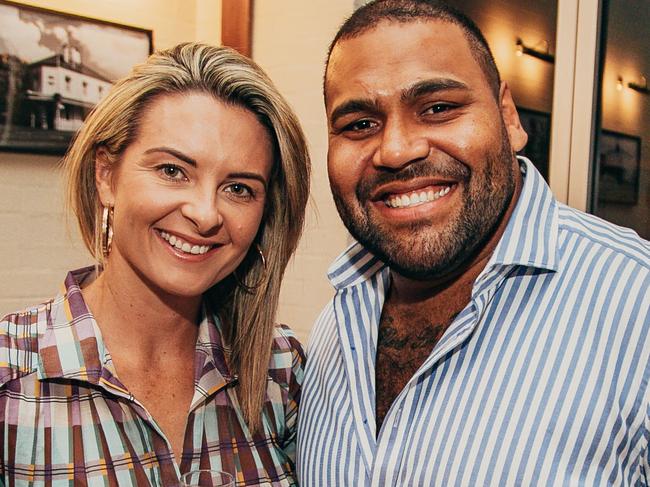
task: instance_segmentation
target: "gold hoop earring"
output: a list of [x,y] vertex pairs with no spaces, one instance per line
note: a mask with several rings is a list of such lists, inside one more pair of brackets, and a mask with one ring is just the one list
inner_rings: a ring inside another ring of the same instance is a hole
[[102,253],[104,258],[107,258],[110,253],[113,235],[112,221],[113,217],[113,207],[103,207],[102,217],[101,236],[101,247]]
[[245,292],[251,293],[261,286],[262,283],[266,280],[267,276],[267,266],[265,257],[261,248],[258,244],[254,244],[262,264],[263,270],[262,274],[258,281],[252,285],[245,284],[239,277],[236,270],[233,272],[233,276],[238,286],[242,288]]

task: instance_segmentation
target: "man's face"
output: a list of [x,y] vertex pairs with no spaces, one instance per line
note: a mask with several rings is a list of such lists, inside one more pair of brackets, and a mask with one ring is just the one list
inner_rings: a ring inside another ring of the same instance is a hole
[[341,41],[333,48],[326,77],[326,107],[329,131],[328,171],[336,206],[346,226],[353,236],[401,275],[418,280],[433,279],[456,269],[478,252],[493,233],[512,198],[518,169],[513,149],[518,150],[525,144],[526,136],[520,126],[510,93],[503,84],[497,101],[460,27],[447,22],[429,21],[405,23],[382,22],[375,28],[357,37]]

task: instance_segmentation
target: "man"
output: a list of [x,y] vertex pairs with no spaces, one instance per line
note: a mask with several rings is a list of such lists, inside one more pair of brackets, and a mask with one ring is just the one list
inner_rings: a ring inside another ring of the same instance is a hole
[[328,168],[334,199],[343,221],[357,241],[335,263],[328,274],[337,294],[316,323],[310,347],[299,420],[298,469],[302,486],[465,486],[648,485],[650,425],[650,245],[634,233],[559,204],[531,163],[514,155],[526,142],[509,89],[500,79],[489,48],[479,30],[461,14],[427,0],[380,0],[357,10],[336,35],[329,54],[324,87],[329,130]]

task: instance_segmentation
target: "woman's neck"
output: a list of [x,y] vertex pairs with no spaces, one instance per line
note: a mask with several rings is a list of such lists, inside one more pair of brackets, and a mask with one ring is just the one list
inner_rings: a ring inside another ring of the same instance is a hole
[[118,349],[135,357],[154,358],[167,351],[194,348],[198,331],[198,322],[201,310],[201,296],[192,297],[174,296],[165,293],[146,282],[129,265],[112,265],[109,261],[96,280],[83,289],[84,298],[102,333],[104,339],[112,353]]

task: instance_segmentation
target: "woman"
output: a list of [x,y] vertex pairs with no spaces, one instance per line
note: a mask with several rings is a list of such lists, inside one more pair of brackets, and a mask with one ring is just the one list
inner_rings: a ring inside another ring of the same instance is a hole
[[296,418],[304,357],[301,348],[289,330],[274,324],[281,278],[301,232],[309,185],[309,160],[304,137],[294,114],[262,71],[253,62],[228,49],[196,44],[186,44],[155,54],[118,83],[90,115],[65,159],[68,200],[77,217],[83,240],[101,265],[68,273],[61,295],[44,304],[2,319],[0,373],[1,480],[10,485],[16,483],[94,485],[177,485],[180,474],[197,469],[217,469],[233,473],[238,485],[292,485]]

